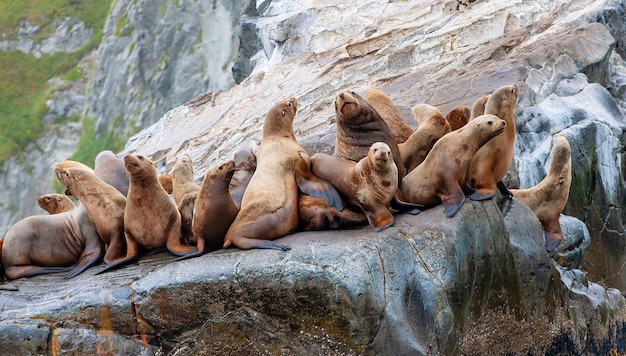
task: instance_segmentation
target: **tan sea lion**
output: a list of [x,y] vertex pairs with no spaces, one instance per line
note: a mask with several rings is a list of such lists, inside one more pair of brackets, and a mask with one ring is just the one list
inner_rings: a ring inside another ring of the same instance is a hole
[[[76,167],[88,170],[92,172],[93,174],[93,169],[83,163],[77,161],[71,160],[65,160],[56,164],[54,169],[56,170],[58,166],[58,168],[63,169],[71,167]],[[65,194],[67,195],[71,195],[66,191]]]
[[173,190],[172,175],[168,174],[163,174],[158,176],[158,179],[161,185],[167,193],[171,195],[173,192]]
[[249,149],[244,149],[239,151],[234,155],[235,171],[229,185],[229,190],[233,200],[238,208],[240,206],[242,197],[249,182],[256,169],[257,163],[256,155]]
[[369,225],[378,231],[393,225],[394,219],[388,208],[398,189],[397,178],[398,173],[389,146],[382,142],[377,142],[371,145],[367,156],[363,158],[357,163],[352,161],[322,153],[318,153],[311,158],[311,170],[317,176],[330,182],[349,203],[360,208],[368,219]]
[[155,249],[165,247],[174,255],[181,256],[195,252],[195,248],[184,243],[181,238],[181,217],[174,202],[163,188],[159,182],[155,165],[149,158],[140,154],[129,154],[124,157],[125,166],[130,176],[130,183],[124,215],[124,226],[126,245],[126,254],[123,258],[113,261],[98,273],[104,272],[128,264],[137,260],[138,246],[142,246],[148,249]]
[[125,196],[127,196],[129,185],[129,175],[125,168],[122,160],[110,150],[103,150],[95,157],[94,174],[103,181],[115,188]]
[[336,114],[337,130],[335,143],[334,156],[351,160],[357,162],[367,156],[369,150],[371,145],[376,142],[385,142],[390,148],[398,170],[399,179],[404,176],[406,170],[394,136],[391,130],[376,110],[366,101],[360,96],[354,92],[344,91],[337,96],[335,102],[335,110]]
[[393,103],[390,97],[382,91],[377,89],[369,89],[364,98],[380,115],[387,124],[391,130],[396,139],[397,144],[404,142],[410,137],[413,132],[413,130],[407,123],[400,113],[396,106]]
[[274,104],[265,117],[263,127],[263,137],[257,153],[257,167],[242,198],[241,208],[225,237],[224,248],[234,245],[242,249],[261,248],[288,250],[289,246],[270,241],[296,231],[298,224],[298,198],[299,190],[307,194],[323,198],[342,211],[341,199],[336,191],[330,184],[315,177],[310,172],[307,152],[297,143],[292,127],[297,108],[297,100],[293,98]]
[[235,163],[232,161],[227,161],[219,164],[208,171],[205,175],[200,189],[197,195],[197,200],[193,217],[192,227],[194,236],[197,243],[197,252],[179,258],[179,260],[199,256],[205,253],[221,249],[224,243],[225,235],[239,211],[232,198],[229,191],[229,184],[235,171]]
[[315,231],[333,229],[349,228],[364,224],[368,222],[367,217],[362,214],[354,212],[345,207],[340,211],[324,200],[319,198],[304,194],[300,194],[299,201],[299,222],[300,229],[307,231]]
[[187,153],[177,157],[173,170],[172,177],[172,192],[181,217],[182,229],[183,238],[189,243],[195,242],[193,235],[192,228],[193,212],[196,199],[200,186],[195,182],[191,157]]
[[41,195],[37,197],[37,205],[50,214],[56,214],[72,210],[75,206],[71,199],[67,195],[63,194],[52,193],[50,194]]
[[490,95],[485,107],[485,114],[490,114],[495,115],[506,121],[506,127],[503,133],[480,148],[473,157],[469,170],[468,184],[476,191],[468,197],[473,200],[481,200],[488,199],[494,196],[498,188],[504,195],[511,196],[511,193],[502,181],[508,170],[512,162],[516,130],[515,127],[515,107],[519,92],[518,85],[514,84],[499,88]]
[[490,94],[483,96],[475,101],[472,107],[471,112],[470,119],[468,120],[471,120],[485,113],[485,106],[489,98]]
[[[87,210],[89,218],[106,246],[104,262],[108,264],[113,261],[124,257],[126,248],[124,232],[124,214],[126,203],[126,197],[117,189],[89,171],[78,167],[72,167],[64,169],[57,167],[55,171],[57,177],[66,187],[69,192],[80,201]],[[106,177],[109,181],[117,181],[119,176],[110,175]]]
[[572,178],[571,173],[571,152],[569,143],[567,139],[564,135],[559,135],[554,142],[551,154],[551,162],[549,170],[545,178],[534,187],[526,189],[513,189],[512,192],[515,197],[527,205],[535,214],[541,223],[545,233],[547,250],[552,251],[557,248],[562,238],[562,233],[559,218],[567,202]]
[[52,215],[37,215],[28,217],[19,221],[8,230],[4,238],[1,258],[4,271],[8,279],[15,279],[49,273],[66,272],[65,277],[69,278],[74,277],[88,268],[99,263],[104,255],[104,245],[94,226],[90,221],[85,207],[81,205],[70,211]]
[[451,131],[457,130],[459,128],[463,126],[468,122],[471,115],[471,109],[467,106],[462,106],[456,108],[449,112],[446,116],[446,120],[448,121]]
[[443,203],[445,213],[447,217],[453,217],[461,207],[466,198],[462,188],[466,184],[468,168],[473,156],[486,143],[501,134],[508,124],[496,116],[492,115],[483,115],[469,122],[463,127],[447,134],[437,141],[424,161],[406,176],[402,181],[400,188],[406,200],[413,203],[421,204],[428,208]]
[[408,140],[398,146],[407,172],[409,172],[422,163],[425,158],[437,140],[449,132],[450,132],[450,126],[443,114],[438,108],[427,104],[417,104],[411,110],[412,116],[418,123],[418,127]]

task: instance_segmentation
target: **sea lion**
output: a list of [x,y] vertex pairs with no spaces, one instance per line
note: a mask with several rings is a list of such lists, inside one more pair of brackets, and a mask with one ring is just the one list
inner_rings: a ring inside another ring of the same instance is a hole
[[201,187],[195,182],[194,178],[193,167],[191,158],[187,153],[177,157],[172,176],[172,191],[176,204],[179,205],[183,196],[189,193],[197,193]]
[[387,124],[391,130],[396,139],[397,144],[404,142],[410,137],[413,132],[413,130],[407,123],[400,113],[396,106],[393,103],[390,97],[382,91],[377,89],[369,89],[364,98],[380,115]]
[[229,192],[229,184],[235,171],[235,164],[232,160],[218,164],[206,172],[200,189],[197,195],[197,200],[193,217],[192,228],[195,239],[197,243],[197,252],[182,257],[177,260],[200,256],[205,253],[221,249],[224,243],[225,235],[236,216],[239,210],[235,204]]
[[371,145],[376,142],[384,142],[391,148],[392,155],[398,170],[399,179],[404,176],[406,170],[394,136],[391,130],[376,110],[366,101],[360,96],[354,92],[344,91],[337,95],[335,102],[335,107],[337,128],[334,153],[334,156],[351,160],[357,162],[367,155]]
[[551,161],[548,173],[544,179],[534,187],[526,189],[512,189],[514,196],[528,206],[535,214],[541,223],[545,233],[547,250],[552,251],[557,248],[562,238],[562,233],[559,218],[567,202],[572,178],[571,173],[571,154],[570,145],[567,139],[564,135],[559,135],[554,142],[551,152]]
[[369,223],[376,231],[380,231],[392,225],[394,221],[393,216],[387,207],[393,199],[397,191],[398,172],[393,159],[391,150],[388,145],[382,142],[377,142],[371,145],[367,156],[363,158],[357,163],[352,161],[322,153],[318,153],[311,158],[311,171],[317,176],[330,182],[350,204],[357,206],[363,211]]
[[261,144],[257,153],[257,167],[242,198],[241,208],[226,235],[223,248],[233,245],[242,249],[261,248],[288,250],[289,246],[270,241],[296,231],[298,225],[298,191],[323,198],[340,210],[344,210],[338,193],[330,184],[314,176],[309,169],[309,159],[305,150],[297,143],[292,127],[297,108],[297,99],[291,98],[274,105],[264,118]]
[[463,126],[468,122],[471,115],[471,109],[467,106],[462,106],[456,108],[451,111],[446,115],[446,119],[449,124],[451,132],[452,131],[456,130]]
[[173,194],[173,190],[172,175],[170,174],[163,174],[158,176],[158,179],[161,185],[168,194]]
[[244,149],[235,153],[234,157],[235,171],[230,182],[229,189],[231,196],[237,207],[240,207],[242,197],[249,182],[256,169],[257,161],[255,154],[249,149]]
[[37,215],[28,217],[19,221],[8,230],[5,236],[2,251],[2,266],[6,275],[10,280],[42,274],[61,272],[66,272],[65,277],[72,278],[92,266],[100,262],[104,254],[104,245],[94,226],[90,221],[86,208],[81,205],[69,211],[52,215]]
[[437,141],[423,162],[403,178],[400,188],[406,200],[413,203],[421,204],[428,208],[443,203],[445,215],[452,218],[458,211],[465,200],[465,195],[461,187],[465,185],[469,165],[476,152],[485,144],[502,133],[508,124],[503,120],[494,115],[483,115],[469,122],[463,127],[447,134]]
[[[57,177],[66,187],[69,192],[80,201],[87,210],[89,218],[107,247],[103,261],[107,264],[117,259],[124,257],[126,247],[124,233],[124,214],[126,203],[126,197],[119,190],[89,171],[78,167],[72,167],[63,169],[57,167],[55,171]],[[114,182],[125,175],[117,175],[113,172],[105,178]]]
[[470,119],[468,120],[471,120],[485,113],[485,106],[490,96],[490,94],[483,96],[476,100],[473,105],[471,111]]
[[112,261],[103,269],[98,274],[136,261],[138,254],[138,246],[142,246],[148,249],[155,249],[165,247],[174,255],[181,256],[197,251],[195,248],[182,242],[181,235],[181,217],[174,202],[163,188],[159,182],[155,165],[149,158],[140,154],[129,154],[124,157],[125,167],[131,177],[124,215],[124,228],[126,244],[126,254],[123,258]]
[[[55,170],[58,168],[63,169],[71,167],[76,167],[88,170],[92,172],[92,174],[94,170],[90,167],[80,162],[72,160],[65,160],[56,164],[54,168]],[[66,190],[65,192],[66,195],[71,195]]]
[[468,183],[475,192],[468,197],[473,200],[481,200],[488,199],[494,196],[498,188],[504,195],[511,196],[512,194],[507,188],[502,181],[508,170],[512,162],[516,130],[515,125],[515,107],[519,92],[517,84],[500,87],[490,95],[485,107],[485,114],[490,114],[495,115],[506,121],[506,127],[503,133],[480,148],[473,157],[469,170]]
[[129,175],[125,168],[122,160],[110,150],[106,150],[99,152],[95,159],[94,174],[103,181],[115,188],[125,196],[127,196],[129,185]]
[[417,104],[411,110],[412,116],[418,123],[418,127],[407,141],[399,145],[399,149],[407,172],[409,172],[422,163],[425,158],[437,140],[439,139],[450,131],[450,126],[443,114],[438,108],[427,104]]
[[50,214],[56,214],[72,210],[75,206],[71,199],[67,195],[63,194],[52,193],[50,194],[41,195],[37,197],[37,205]]
[[330,229],[351,228],[368,222],[367,217],[362,214],[354,212],[345,207],[341,212],[324,200],[319,198],[304,194],[300,194],[298,210],[299,210],[299,228],[306,231],[316,231]]

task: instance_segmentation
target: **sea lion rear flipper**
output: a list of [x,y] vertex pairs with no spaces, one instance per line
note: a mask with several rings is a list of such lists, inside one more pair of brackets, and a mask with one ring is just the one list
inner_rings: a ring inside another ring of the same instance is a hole
[[249,238],[241,236],[237,236],[232,239],[232,244],[239,248],[244,250],[257,248],[258,249],[275,249],[285,251],[291,250],[290,246],[280,244],[275,242],[271,240],[265,240]]
[[305,177],[298,173],[296,173],[296,182],[301,192],[327,201],[330,205],[340,211],[343,211],[343,203],[338,192],[332,184],[311,174],[310,176]]
[[88,238],[83,253],[73,268],[66,273],[65,278],[69,279],[83,272],[88,268],[97,264],[102,261],[105,255],[105,248],[103,243],[99,236],[95,235]]
[[497,187],[501,193],[502,194],[508,197],[509,199],[513,197],[513,194],[508,188],[502,181],[498,181],[496,185],[497,185]]
[[420,211],[425,209],[424,205],[412,203],[402,201],[396,193],[390,203],[392,208],[400,212],[406,212],[413,215],[417,215]]
[[445,215],[449,218],[453,217],[460,209],[463,204],[465,200],[465,196],[461,188],[457,185],[455,186],[453,185],[448,188],[452,191],[449,195],[444,194],[440,194]]
[[395,220],[393,216],[389,210],[384,206],[378,207],[362,207],[364,213],[368,220],[369,224],[374,230],[374,231],[379,232],[393,225]]
[[487,200],[495,196],[495,192],[493,193],[488,193],[486,194],[478,192],[480,191],[476,191],[470,195],[469,196],[470,199],[476,201]]
[[12,279],[17,279],[25,277],[29,277],[37,275],[45,274],[62,272],[66,272],[73,267],[46,267],[35,265],[26,265],[24,266],[15,266],[11,267]]
[[137,263],[138,259],[137,255],[131,255],[133,256],[126,257],[120,260],[111,263],[107,265],[102,269],[94,274],[95,275],[96,275],[109,271],[113,270],[118,269],[125,266]]
[[475,193],[475,189],[468,183],[466,183],[462,189],[465,195],[471,195]]

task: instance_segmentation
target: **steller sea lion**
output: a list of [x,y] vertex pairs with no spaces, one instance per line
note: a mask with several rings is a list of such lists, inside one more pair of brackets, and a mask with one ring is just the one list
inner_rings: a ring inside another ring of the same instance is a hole
[[485,107],[485,114],[490,114],[495,115],[506,121],[506,127],[503,133],[480,148],[473,157],[469,170],[468,182],[470,187],[476,191],[468,197],[473,200],[482,200],[491,198],[496,194],[496,190],[499,189],[503,195],[511,196],[512,194],[506,187],[502,181],[508,170],[512,162],[516,130],[515,125],[515,107],[519,92],[518,85],[514,84],[499,88],[490,95]]
[[446,116],[446,120],[448,121],[451,131],[457,130],[459,128],[463,126],[468,122],[471,115],[471,109],[467,106],[462,106],[456,108],[449,112]]
[[485,113],[485,106],[489,98],[490,94],[483,96],[476,100],[473,105],[471,111],[470,119],[468,120],[471,120]]
[[447,217],[453,217],[461,207],[465,199],[465,195],[461,187],[466,184],[468,169],[473,156],[486,143],[501,134],[508,124],[503,120],[494,115],[483,115],[469,122],[463,127],[447,134],[437,141],[423,162],[407,175],[402,181],[400,188],[406,200],[410,202],[420,204],[428,208],[443,203],[445,213]]
[[528,206],[535,214],[541,223],[545,233],[547,250],[552,251],[556,249],[560,243],[562,238],[562,232],[559,220],[561,214],[567,202],[572,178],[571,173],[571,152],[569,143],[567,139],[564,135],[559,135],[554,142],[551,154],[551,163],[548,173],[544,179],[534,187],[526,189],[512,189],[514,196]]
[[382,91],[377,89],[369,89],[364,98],[378,113],[387,124],[391,130],[396,139],[396,143],[399,144],[406,141],[410,137],[413,132],[413,130],[407,123],[400,113],[396,106],[393,103],[389,96]]
[[181,229],[181,217],[175,204],[159,182],[155,165],[149,158],[140,154],[129,154],[124,157],[125,167],[130,176],[130,184],[124,214],[124,228],[126,244],[126,254],[123,258],[112,261],[103,269],[98,274],[136,261],[138,254],[138,246],[142,246],[148,249],[155,249],[165,247],[174,255],[181,256],[197,251],[195,248],[182,242]]
[[48,194],[37,196],[37,202],[38,206],[45,210],[50,214],[56,214],[72,210],[75,206],[71,199],[67,195],[54,193],[50,193],[52,194]]
[[450,132],[450,125],[439,109],[433,106],[426,104],[417,104],[411,110],[412,116],[418,123],[418,127],[408,140],[398,146],[407,172],[409,172],[422,163],[425,158],[437,140],[449,132]]
[[230,182],[229,189],[231,196],[237,207],[240,207],[242,198],[246,188],[253,174],[256,169],[257,161],[255,154],[249,149],[244,149],[235,153],[234,157],[235,171]]
[[331,183],[349,203],[360,208],[364,213],[369,223],[376,231],[380,231],[392,225],[395,220],[388,207],[396,194],[398,187],[398,173],[389,146],[382,142],[377,142],[371,145],[367,156],[363,158],[357,163],[352,161],[322,153],[318,153],[311,158],[311,170],[317,176]]
[[183,238],[189,243],[195,243],[192,230],[192,225],[194,206],[200,186],[195,182],[191,157],[187,153],[177,157],[173,170],[172,179],[172,192],[181,217],[182,231]]
[[337,96],[335,102],[335,106],[337,129],[334,152],[334,156],[351,160],[357,162],[367,156],[371,145],[376,142],[384,142],[390,147],[394,160],[398,170],[399,179],[404,176],[406,170],[394,136],[391,130],[379,114],[370,104],[354,92],[343,91]]
[[291,98],[274,105],[265,116],[263,127],[263,136],[257,155],[257,167],[242,197],[241,208],[226,235],[223,248],[233,245],[242,249],[260,248],[288,250],[289,246],[270,241],[296,231],[298,225],[298,191],[323,198],[340,210],[344,209],[339,195],[330,184],[312,175],[309,169],[309,160],[306,151],[297,143],[292,127],[297,108],[297,99]]
[[120,192],[126,197],[128,192],[129,184],[129,175],[125,168],[122,160],[109,150],[99,152],[95,159],[94,174],[103,181],[117,189]]
[[304,194],[300,194],[298,210],[299,210],[299,226],[302,230],[309,231],[316,231],[330,229],[351,228],[368,222],[367,217],[362,214],[354,212],[346,208],[340,211],[324,200],[319,198]]
[[173,194],[173,190],[172,175],[170,174],[163,174],[158,176],[158,179],[161,185],[168,194]]

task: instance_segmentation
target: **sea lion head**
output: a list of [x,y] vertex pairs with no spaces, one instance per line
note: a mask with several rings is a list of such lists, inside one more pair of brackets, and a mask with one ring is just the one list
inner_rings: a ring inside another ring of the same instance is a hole
[[177,158],[173,169],[173,173],[172,178],[175,180],[193,180],[193,167],[191,158],[189,154],[185,153]]
[[555,170],[554,174],[558,174],[561,169],[570,170],[571,162],[571,150],[569,142],[564,134],[560,134],[554,141],[551,153],[551,160],[550,171]]
[[51,214],[55,214],[73,209],[74,205],[72,201],[66,196],[61,194],[52,193],[43,195],[37,197],[37,205],[46,211]]
[[218,164],[211,169],[206,173],[206,178],[213,179],[218,179],[227,185],[229,184],[232,178],[235,171],[235,165],[234,161],[227,161]]
[[484,114],[470,121],[471,125],[469,124],[465,126],[475,128],[476,134],[479,140],[483,144],[487,142],[492,138],[502,133],[506,126],[506,121],[505,121],[494,115],[488,114]]
[[[518,97],[519,93],[519,88],[517,84],[511,84],[513,85],[504,86],[499,88],[491,94],[489,98],[486,103],[485,112],[498,112],[498,110],[495,110],[494,105],[497,107],[508,107],[512,106],[514,107],[517,102]],[[494,100],[495,97],[498,100]]]
[[393,161],[393,159],[390,147],[384,142],[377,142],[372,144],[369,150],[368,156],[373,165],[379,169],[385,168],[389,166]]
[[66,168],[57,170],[57,177],[66,187],[69,192],[74,195],[81,186],[79,183],[84,181],[87,179],[87,175],[94,175],[91,171],[78,167],[70,167]]
[[124,165],[126,169],[132,177],[138,180],[151,176],[157,177],[156,168],[153,162],[147,157],[143,155],[139,154],[127,154],[124,158]]
[[270,109],[265,118],[263,128],[263,136],[266,137],[274,134],[282,136],[286,135],[295,138],[293,131],[293,123],[297,110],[297,101],[294,97],[284,100],[276,104]]
[[358,94],[353,91],[344,91],[339,94],[336,98],[335,103],[335,109],[337,118],[342,120],[347,121],[358,116],[362,109],[363,104],[365,100],[361,98]]
[[173,192],[173,186],[172,179],[173,181],[172,175],[168,174],[163,174],[158,176],[158,178],[159,182],[164,189],[168,194],[172,194]]
[[256,168],[256,157],[252,150],[248,149],[243,149],[237,152],[236,152],[233,158],[235,166],[239,169],[244,169],[244,170],[253,172]]
[[471,115],[471,109],[467,106],[462,106],[454,109],[447,114],[446,118],[450,126],[451,131],[457,130],[459,128],[463,126],[468,122]]

